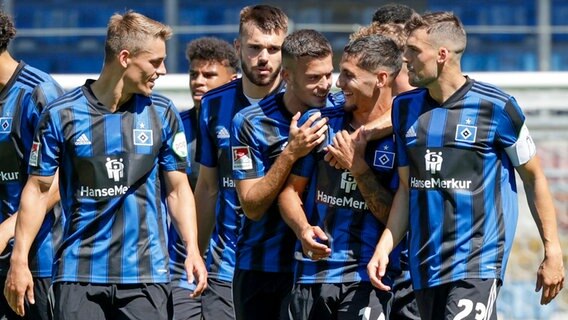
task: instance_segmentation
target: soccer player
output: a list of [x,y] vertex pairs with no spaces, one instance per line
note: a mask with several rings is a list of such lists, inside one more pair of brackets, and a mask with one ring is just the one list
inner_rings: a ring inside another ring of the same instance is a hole
[[269,97],[237,113],[233,120],[231,141],[233,170],[236,188],[243,211],[246,216],[238,240],[237,260],[233,285],[233,294],[237,319],[278,319],[283,300],[289,295],[293,282],[293,254],[295,239],[294,234],[282,220],[275,200],[285,182],[294,162],[305,155],[325,138],[324,134],[327,128],[325,119],[314,121],[319,117],[317,113],[303,125],[298,127],[297,122],[303,112],[311,108],[320,108],[337,103],[329,93],[332,85],[332,49],[327,39],[318,31],[302,29],[288,35],[282,44],[282,77],[286,83],[286,91]]
[[[420,318],[417,305],[415,299],[409,272],[408,269],[408,262],[407,237],[402,241],[405,246],[401,253],[401,267],[402,271],[401,275],[395,278],[392,290],[394,297],[390,316],[391,320],[419,320]],[[375,22],[368,26],[360,29],[349,37],[353,39],[374,34],[381,34],[389,37],[394,40],[398,47],[403,51],[406,41],[406,36],[403,25],[391,23],[379,24]],[[393,86],[393,96],[414,89],[409,83],[407,65],[403,64],[399,73],[395,79]],[[330,154],[335,154],[332,149]]]
[[558,238],[555,212],[547,182],[535,153],[536,149],[525,124],[525,118],[515,99],[491,84],[478,82],[462,74],[459,62],[466,47],[466,34],[460,19],[448,12],[435,12],[412,18],[405,26],[408,36],[404,59],[408,66],[410,84],[421,88],[397,96],[393,106],[393,121],[399,165],[400,182],[385,231],[382,236],[367,270],[375,286],[385,290],[389,288],[382,282],[390,251],[409,230],[409,265],[421,319],[452,319],[458,315],[470,318],[496,319],[495,303],[504,275],[507,261],[513,240],[518,213],[514,169],[518,172],[524,184],[529,205],[544,245],[545,256],[537,274],[536,290],[543,290],[540,304],[548,304],[563,288],[564,274],[561,249]]
[[[288,310],[291,319],[388,319],[392,296],[373,287],[365,270],[380,235],[385,226],[398,179],[394,162],[394,143],[392,135],[367,143],[363,132],[364,126],[390,110],[392,103],[392,86],[402,64],[401,49],[389,38],[378,34],[354,39],[344,49],[337,86],[342,89],[345,96],[344,108],[328,108],[321,110],[322,116],[327,118],[329,127],[326,142],[296,163],[292,173],[279,197],[279,203],[283,218],[294,231],[301,245],[295,255],[297,261],[296,280]],[[336,157],[341,164],[347,166],[347,170],[332,167],[323,158],[328,149],[340,148],[345,144],[352,144],[357,155],[349,164],[342,162],[343,157]],[[397,252],[391,257],[390,276],[395,277],[400,271]],[[310,116],[312,112],[308,112],[302,119]],[[350,138],[353,132],[356,138]]]
[[196,278],[197,285],[193,295],[198,296],[206,286],[206,270],[198,250],[193,196],[185,173],[187,145],[179,116],[171,100],[151,93],[156,80],[165,73],[166,40],[171,36],[171,28],[135,12],[128,12],[111,16],[108,26],[103,69],[97,80],[90,80],[51,103],[42,114],[34,138],[29,159],[29,178],[23,190],[15,237],[16,241],[6,282],[5,295],[12,308],[22,315],[25,296],[30,297],[32,282],[28,264],[28,254],[46,208],[46,196],[56,171],[59,167],[61,202],[67,219],[60,248],[56,253],[53,276],[54,319],[106,319],[110,318],[169,319],[170,278],[166,238],[166,207],[188,253],[185,265],[190,283]]
[[[203,95],[210,90],[236,79],[238,67],[238,60],[234,48],[226,41],[212,37],[202,37],[187,43],[186,56],[189,62],[189,87],[192,95],[193,103],[193,108],[180,113],[181,120],[184,126],[189,149],[188,159],[190,163],[187,172],[190,184],[194,189],[198,177],[199,167],[195,161],[196,139],[198,130],[197,117]],[[184,265],[184,261],[186,256],[183,244],[180,240],[176,230],[171,226],[168,239],[170,258],[170,267],[172,275],[172,291],[174,318],[178,320],[201,319],[202,313],[201,297],[190,297],[190,293],[196,286],[188,283]]]
[[200,249],[204,252],[208,249],[206,261],[208,272],[208,290],[202,295],[202,306],[203,314],[206,319],[234,319],[232,288],[237,240],[243,216],[232,176],[232,155],[230,145],[231,120],[237,112],[267,96],[282,91],[284,84],[280,78],[281,62],[281,47],[288,29],[288,18],[282,10],[276,7],[265,5],[256,5],[243,8],[240,13],[239,35],[235,42],[237,54],[240,59],[242,77],[209,92],[202,98],[199,116],[199,130],[196,159],[200,164],[200,172],[195,193],[198,216]]
[[[38,122],[40,113],[48,103],[63,94],[63,90],[51,76],[23,62],[16,61],[7,50],[8,44],[16,36],[16,29],[10,17],[4,12],[0,10],[0,92],[0,111],[2,115],[0,119],[0,172],[0,193],[1,197],[0,216],[0,293],[4,291],[4,286],[9,266],[12,243],[21,194],[27,177],[27,163],[32,143],[33,134]],[[51,282],[53,256],[63,221],[60,210],[52,210],[47,215],[39,233],[34,242],[29,256],[30,270],[33,277],[33,300],[25,304],[25,319],[47,320],[49,308],[47,301],[48,292]],[[21,319],[9,306],[3,294],[0,294],[0,319]],[[55,191],[52,206],[57,202],[58,195]]]

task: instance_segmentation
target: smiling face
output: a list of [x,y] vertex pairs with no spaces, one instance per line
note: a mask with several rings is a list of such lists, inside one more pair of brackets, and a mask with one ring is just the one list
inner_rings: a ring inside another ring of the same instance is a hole
[[287,85],[286,93],[292,98],[291,102],[304,108],[325,107],[328,94],[332,86],[332,76],[333,70],[332,55],[321,58],[305,57],[298,58],[291,70],[284,70],[283,77]]
[[124,93],[130,93],[141,94],[147,96],[151,95],[153,89],[155,84],[155,80],[160,76],[166,74],[166,68],[164,63],[166,56],[166,45],[164,39],[154,38],[149,38],[146,43],[146,48],[133,55],[129,54],[125,49],[121,54],[127,55],[126,62],[126,69],[124,73]]
[[429,39],[426,29],[417,29],[410,34],[407,40],[406,47],[403,57],[408,69],[409,82],[411,86],[418,87],[429,87],[427,86],[438,79],[438,66],[437,62],[438,56],[438,48]]
[[285,37],[285,33],[281,31],[266,34],[250,23],[243,25],[243,31],[241,37],[236,41],[235,46],[241,62],[241,66],[243,74],[249,81],[258,86],[272,86],[280,73],[282,59],[281,54],[281,48]]
[[189,83],[193,101],[195,106],[199,107],[203,95],[210,90],[218,87],[235,79],[237,75],[232,68],[227,66],[227,60],[223,63],[215,60],[207,60],[195,59],[190,62],[189,73],[190,78]]
[[344,54],[340,63],[340,73],[336,85],[344,92],[345,100],[344,109],[349,112],[358,109],[362,109],[373,108],[375,99],[374,96],[378,79],[376,74],[361,68],[358,65],[358,58],[350,55]]

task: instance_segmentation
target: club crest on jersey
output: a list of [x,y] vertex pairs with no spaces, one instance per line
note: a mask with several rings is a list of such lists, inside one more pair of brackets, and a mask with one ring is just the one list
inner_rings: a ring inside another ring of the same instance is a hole
[[172,147],[175,154],[182,158],[186,158],[188,154],[188,149],[185,135],[183,132],[180,132],[176,133],[173,139],[173,142]]
[[38,166],[39,158],[39,151],[42,143],[34,141],[32,144],[30,154],[29,161],[29,165],[32,166],[36,167]]
[[133,129],[134,145],[141,146],[152,146],[153,144],[153,134],[152,130],[144,129]]
[[394,166],[395,154],[394,152],[390,152],[388,146],[384,146],[382,150],[376,150],[375,153],[373,163],[374,167],[389,169],[393,169]]
[[250,152],[250,148],[247,146],[239,146],[237,147],[232,147],[233,170],[251,170],[253,167],[252,160]]
[[12,117],[0,117],[0,132],[3,133],[7,133],[11,132],[12,121]]
[[455,141],[471,143],[474,143],[476,140],[477,127],[475,126],[459,124],[456,127]]

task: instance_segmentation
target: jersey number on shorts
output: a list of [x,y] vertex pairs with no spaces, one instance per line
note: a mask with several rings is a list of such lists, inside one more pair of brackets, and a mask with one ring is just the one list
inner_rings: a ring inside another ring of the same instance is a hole
[[[454,320],[460,320],[464,319],[470,315],[473,310],[473,303],[471,300],[467,299],[461,299],[458,303],[458,307],[464,307],[464,309],[457,314],[454,318]],[[486,306],[482,303],[478,302],[475,306],[475,320],[481,320],[485,319],[485,315],[487,311]]]
[[[362,308],[359,312],[359,315],[362,316],[362,320],[370,320],[371,312],[372,308],[368,307],[364,307],[366,308]],[[376,320],[385,320],[385,316],[384,313],[380,312],[382,313],[377,318]]]

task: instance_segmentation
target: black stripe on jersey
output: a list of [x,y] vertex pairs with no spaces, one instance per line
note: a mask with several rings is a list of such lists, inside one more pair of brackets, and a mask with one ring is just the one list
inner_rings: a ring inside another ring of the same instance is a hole
[[24,67],[22,70],[20,75],[28,80],[32,83],[34,83],[33,87],[37,86],[40,83],[44,81],[44,79],[39,75],[35,73],[31,70],[27,68]]
[[494,86],[478,82],[474,82],[474,84],[471,89],[471,91],[481,95],[482,96],[486,96],[499,100],[503,102],[507,102],[510,98],[510,96]]
[[508,115],[512,122],[513,128],[514,126],[516,134],[520,133],[522,127],[524,123],[523,117],[519,112],[518,108],[513,105],[509,99],[505,105],[504,112]]
[[[372,214],[370,213],[366,213],[362,211],[358,212],[353,211],[352,214],[353,216],[351,224],[349,228],[349,251],[351,251],[353,255],[353,258],[347,260],[355,259],[359,260],[362,256],[362,239],[356,239],[357,237],[361,238],[364,227],[364,218],[366,214]],[[352,261],[345,261],[345,269],[342,278],[344,282],[356,282],[356,276],[358,276],[356,267],[347,267],[350,266],[356,266],[357,264]],[[354,235],[355,232],[361,233],[358,236]]]
[[443,214],[444,216],[442,229],[447,236],[442,239],[441,244],[440,256],[441,270],[449,271],[440,275],[440,278],[443,283],[451,282],[452,278],[452,266],[455,261],[455,250],[457,239],[456,231],[457,229],[457,216],[454,211],[455,205],[451,201],[455,196],[453,195],[445,197],[443,208]]
[[[498,237],[498,250],[496,260],[496,277],[501,278],[500,273],[503,267],[502,263],[504,259],[506,243],[505,225],[503,207],[502,198],[503,200],[503,195],[501,191],[501,180],[496,178],[495,189],[493,193],[495,206],[495,213],[497,214],[496,221],[497,219]],[[503,168],[502,164],[499,158],[496,164],[498,169],[496,172],[496,177],[501,177]],[[510,183],[514,183],[515,179],[515,175],[513,174],[508,178],[514,181]]]
[[31,88],[35,88],[38,84],[39,83],[37,80],[30,78],[28,74],[21,73],[20,76],[19,81],[24,84],[30,87]]
[[[148,230],[146,203],[145,201],[137,201],[136,210],[138,214],[138,221],[139,226],[138,233],[139,233],[138,238],[142,243],[139,242],[137,248],[138,275],[151,276],[152,274],[152,255],[148,254],[148,250],[151,246],[150,234]],[[149,196],[147,187],[138,187],[136,190],[137,197],[136,198],[141,200],[148,199]],[[155,179],[155,186],[159,192],[160,179]],[[123,232],[123,237],[129,237],[129,235]],[[156,192],[155,197],[160,197],[160,193]],[[157,228],[161,228],[160,224]],[[159,201],[154,203],[161,203]],[[164,242],[163,245],[168,242]]]
[[[159,237],[162,253],[163,256],[168,257],[168,239],[166,239],[166,230],[162,231],[163,226],[167,225],[167,222],[163,220],[166,219],[167,212],[162,211],[162,206],[158,205],[156,206],[157,224],[159,230],[158,235]],[[156,183],[155,185],[156,191],[154,195],[154,203],[159,204],[162,200],[162,196],[166,191],[161,189],[165,186],[161,183],[163,178],[160,175],[160,179],[156,179]],[[161,267],[165,270],[168,270],[168,259],[164,259],[164,265]],[[149,262],[151,263],[149,266],[150,268],[146,274],[150,274],[150,271],[152,267],[152,261]],[[181,242],[178,235],[178,242]]]
[[[128,236],[124,231],[125,215],[125,205],[122,199],[119,205],[117,203],[113,216],[105,219],[113,219],[111,231],[111,238],[109,242],[110,246],[109,251],[109,257],[107,274],[108,279],[121,279],[122,272],[122,262],[124,257],[123,248],[124,241],[123,237]],[[135,222],[141,224],[139,220]]]
[[[420,261],[419,272],[421,276],[420,280],[421,282],[421,287],[425,288],[428,287],[428,279],[430,272],[428,265],[425,261],[427,261],[434,252],[430,253],[427,246],[422,246],[419,250],[417,259]],[[418,226],[411,226],[414,228],[419,228],[418,232],[413,232],[418,238],[418,243],[424,244],[428,242],[428,238],[430,234],[430,226],[428,217],[430,216],[430,212],[425,212],[418,214]],[[426,211],[429,211],[428,203],[425,192],[419,192],[417,196],[418,196],[418,201],[420,208]]]
[[83,95],[81,88],[83,87],[79,87],[67,93],[54,101],[50,106],[50,110],[61,106],[65,108],[68,107],[68,103],[71,102],[78,100],[79,97]]
[[[12,133],[19,139],[12,139],[16,144],[16,151],[18,155],[19,159],[24,159],[25,148],[23,144],[22,138],[22,112],[23,114],[22,101],[25,94],[25,90],[19,90],[18,95],[14,108],[12,110]],[[21,163],[20,173],[27,176],[27,163]],[[25,130],[32,130],[35,128],[23,128]]]

